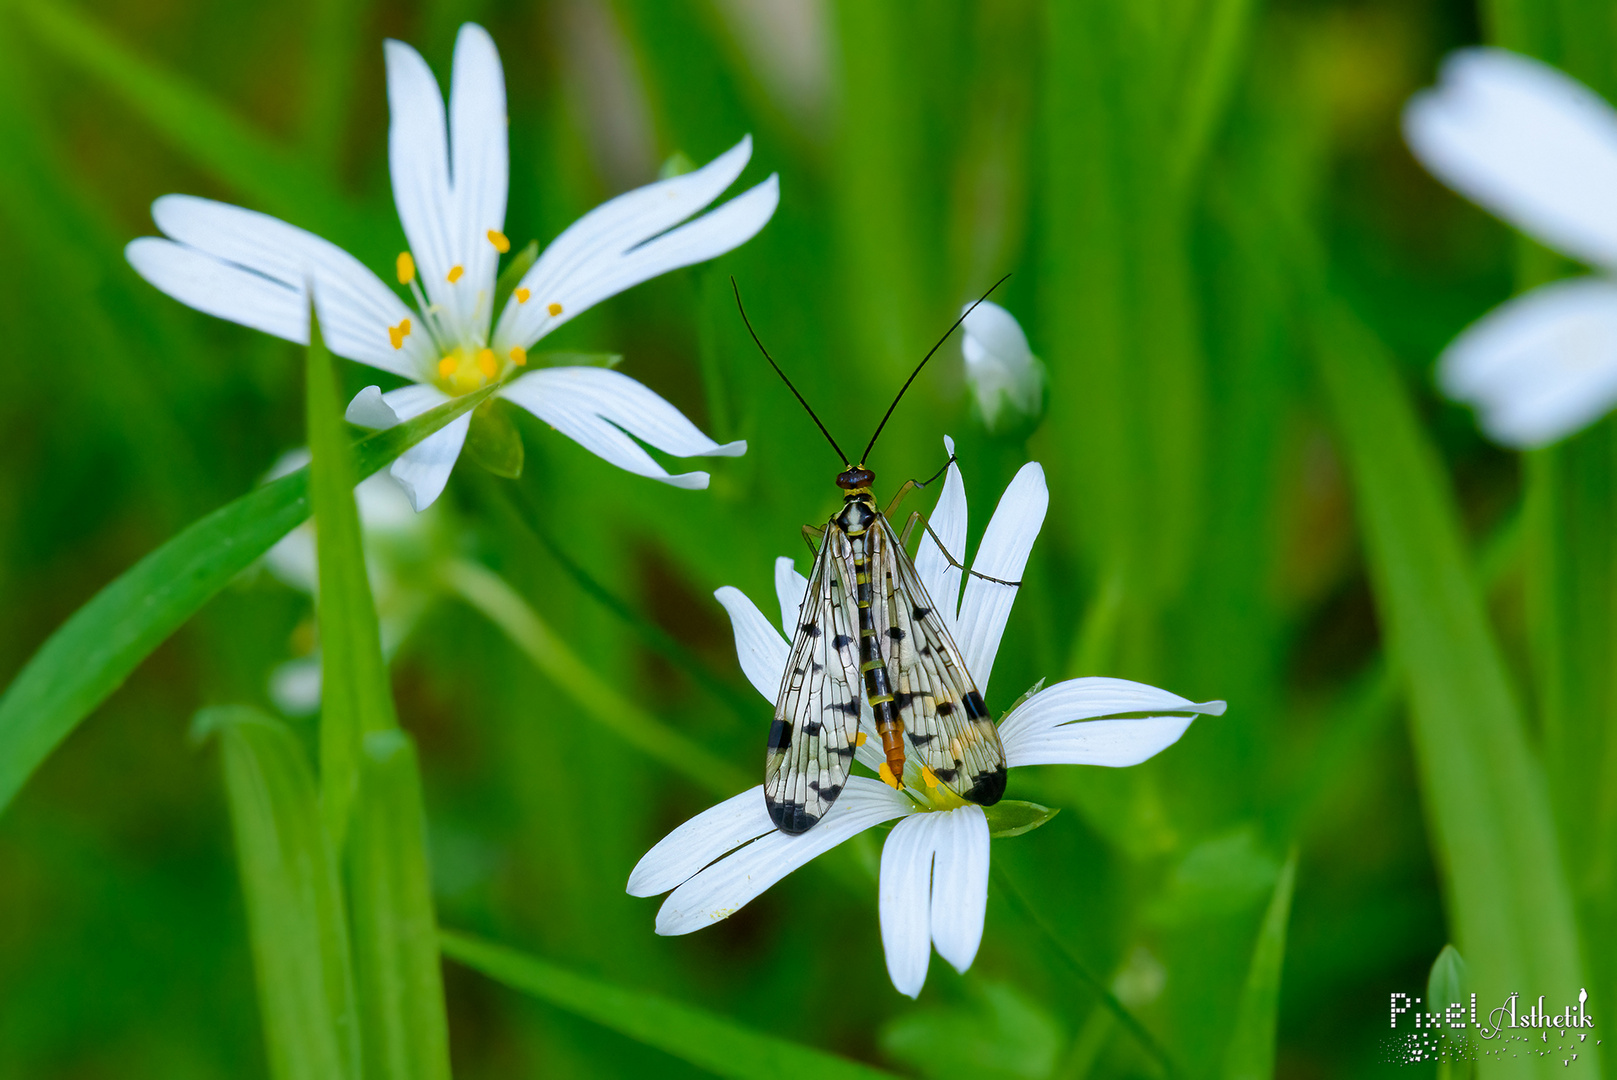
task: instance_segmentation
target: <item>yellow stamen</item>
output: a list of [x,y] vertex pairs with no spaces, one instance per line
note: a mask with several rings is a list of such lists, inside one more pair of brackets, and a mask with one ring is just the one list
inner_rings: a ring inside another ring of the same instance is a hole
[[939,780],[930,766],[923,766],[922,771],[922,777],[928,788],[936,788],[939,784]]
[[510,357],[513,363],[519,367],[527,365],[527,354],[525,349],[520,346],[513,346],[510,351]]
[[525,288],[517,288],[514,293],[518,303],[522,304],[527,302],[531,295],[531,290]]
[[868,739],[868,734],[864,731],[858,731],[854,746],[864,746]]
[[499,253],[503,254],[508,252],[510,248],[510,243],[507,237],[502,233],[493,229],[487,231],[487,237],[489,241]]
[[888,764],[884,760],[879,767],[879,776],[882,781],[895,789],[900,789],[901,785],[894,776]]
[[447,275],[447,281],[452,284],[456,283],[464,273],[464,267],[458,264],[451,267]]
[[497,372],[497,367],[492,349],[484,348],[477,353],[476,362],[478,368],[486,378],[493,378]]
[[438,369],[440,377],[447,378],[454,374],[459,366],[458,360],[452,356],[445,356],[438,362]]
[[553,317],[558,316],[563,313],[563,307],[560,303],[552,302],[547,305],[548,314]]
[[410,318],[404,318],[397,327],[389,327],[388,331],[391,343],[395,350],[401,349],[405,338],[411,333],[411,322]]
[[414,280],[416,272],[414,261],[409,251],[399,253],[396,262],[396,271],[398,280],[401,285],[408,285]]

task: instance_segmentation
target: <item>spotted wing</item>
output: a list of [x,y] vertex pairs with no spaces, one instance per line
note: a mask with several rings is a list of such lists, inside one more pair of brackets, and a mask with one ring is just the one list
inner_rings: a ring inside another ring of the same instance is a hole
[[766,757],[765,800],[771,818],[779,830],[793,834],[805,832],[824,816],[845,786],[857,739],[861,699],[855,688],[860,685],[856,612],[849,586],[855,579],[849,539],[833,523],[826,529],[799,615],[798,625],[778,694]]
[[887,628],[881,637],[882,656],[889,669],[897,709],[916,762],[924,767],[922,780],[930,785],[933,777],[965,800],[991,806],[1003,796],[1007,774],[1005,754],[997,730],[958,648],[922,583],[915,566],[885,517],[871,530],[874,591],[877,600],[874,625]]

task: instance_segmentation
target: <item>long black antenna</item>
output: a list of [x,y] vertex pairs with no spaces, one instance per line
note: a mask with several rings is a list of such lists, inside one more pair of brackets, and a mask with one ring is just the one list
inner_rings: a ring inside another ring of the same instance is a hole
[[842,460],[845,467],[851,467],[852,464],[802,395],[774,360],[759,338],[746,314],[735,278],[730,278],[741,316],[753,340],[777,374],[785,383],[803,407]]
[[957,319],[920,362],[901,388],[873,434],[860,460],[860,467],[863,467],[881,432],[899,401],[925,365],[955,330],[974,309],[987,299],[1011,274],[1007,273],[992,286]]

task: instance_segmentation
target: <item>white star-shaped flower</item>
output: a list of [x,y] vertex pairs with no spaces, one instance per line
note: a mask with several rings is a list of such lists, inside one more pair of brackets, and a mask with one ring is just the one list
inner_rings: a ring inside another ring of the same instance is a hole
[[[635,440],[677,456],[743,454],[746,442],[717,445],[660,396],[620,372],[594,367],[556,367],[519,374],[534,343],[586,309],[654,276],[724,254],[756,235],[779,203],[776,175],[692,221],[736,180],[751,156],[750,136],[701,169],[628,192],[592,210],[558,236],[523,276],[500,312],[493,311],[500,255],[511,247],[503,233],[508,185],[506,104],[502,69],[493,41],[482,27],[467,23],[457,37],[448,110],[430,68],[412,47],[390,39],[385,48],[390,110],[389,159],[396,206],[410,246],[393,270],[415,299],[413,308],[352,255],[303,229],[254,211],[191,196],[169,195],[155,200],[152,217],[166,238],[137,238],[125,251],[135,270],[165,293],[199,310],[294,341],[308,342],[308,281],[324,338],[333,353],[407,378],[414,384],[387,392],[369,386],[349,404],[348,420],[366,427],[388,427],[493,381],[504,382],[499,393],[594,453],[624,470],[686,488],[706,487],[707,472],[669,475]],[[462,447],[472,418],[466,414],[400,456],[390,469],[419,511],[439,497]]]
[[[984,808],[949,799],[945,789],[928,787],[910,765],[900,792],[871,777],[850,776],[839,798],[820,823],[799,836],[778,832],[768,816],[760,784],[676,827],[641,859],[630,876],[627,892],[644,897],[672,890],[659,911],[654,929],[665,936],[689,933],[726,918],[793,870],[865,830],[898,818],[882,849],[878,908],[889,975],[898,991],[915,998],[924,984],[932,947],[960,972],[970,968],[982,939],[987,896],[990,826]],[[1150,686],[1111,678],[1077,678],[1037,691],[1016,706],[998,727],[1009,767],[1062,763],[1128,767],[1177,742],[1196,714],[1222,715],[1224,702],[1195,703]],[[929,594],[949,624],[979,690],[985,692],[1017,589],[972,576],[964,581],[929,536],[922,539],[915,565]],[[727,586],[715,594],[732,617],[740,663],[750,682],[773,704],[787,662],[789,633],[796,626],[807,583],[788,557],[776,560],[776,583],[781,615],[779,629],[743,593]],[[1033,462],[1022,469],[1001,498],[972,564],[974,572],[1006,580],[1019,580],[1049,501],[1041,467]],[[930,524],[950,552],[965,550],[967,506],[959,470],[952,464]],[[866,705],[863,727],[871,734],[857,750],[858,760],[874,772],[883,762]]]
[[1412,97],[1404,113],[1405,137],[1418,159],[1443,182],[1548,246],[1597,268],[1601,274],[1554,282],[1508,301],[1465,330],[1442,355],[1438,378],[1447,395],[1476,407],[1482,428],[1494,440],[1517,449],[1548,445],[1587,426],[1617,404],[1617,255],[1617,111],[1588,88],[1547,64],[1500,49],[1478,48],[1459,51],[1444,63],[1439,86]]

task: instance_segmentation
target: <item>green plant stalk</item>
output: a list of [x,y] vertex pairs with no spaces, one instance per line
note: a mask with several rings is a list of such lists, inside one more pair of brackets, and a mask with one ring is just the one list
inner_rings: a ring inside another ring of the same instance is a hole
[[1293,848],[1277,879],[1269,905],[1259,931],[1224,1061],[1223,1080],[1267,1080],[1274,1075],[1279,995],[1288,924],[1298,859],[1297,849]]
[[633,746],[720,798],[728,798],[752,784],[729,764],[667,726],[628,700],[583,662],[504,579],[476,563],[457,559],[444,570],[446,583],[461,598],[500,628],[550,679],[593,719]]
[[368,1077],[390,1080],[450,1080],[449,1038],[435,915],[426,850],[426,826],[416,753],[407,734],[396,729],[368,733],[363,743],[358,794],[350,824],[345,860]]
[[320,769],[323,807],[335,848],[341,852],[348,810],[357,787],[362,740],[367,733],[397,727],[386,666],[381,653],[379,629],[364,559],[361,528],[353,492],[357,480],[345,447],[344,424],[330,357],[311,309],[310,343],[306,351],[307,428],[311,456],[309,486],[316,526],[319,586],[318,607],[323,679],[320,731]]
[[315,782],[299,741],[283,723],[247,707],[213,709],[199,714],[193,730],[200,734],[217,731],[221,743],[225,783],[245,899],[270,1073],[278,1080],[359,1080],[362,1074],[354,980],[349,957],[349,939],[335,859],[323,825]]
[[[44,642],[0,697],[0,811],[4,810],[51,751],[128,677],[135,667],[231,580],[310,515],[307,468],[260,487],[204,517],[158,548],[100,591]],[[444,404],[404,424],[368,436],[353,444],[354,476],[366,477],[486,398],[495,388],[488,387]]]
[[503,984],[693,1064],[716,1075],[737,1080],[874,1080],[892,1074],[830,1054],[750,1029],[712,1013],[650,994],[579,975],[512,949],[447,930],[440,935],[443,954]]
[[[1469,566],[1451,490],[1383,346],[1340,302],[1322,295],[1316,300],[1313,350],[1353,482],[1359,519],[1390,654],[1408,681],[1412,732],[1424,800],[1455,936],[1474,967],[1479,994],[1494,999],[1526,986],[1551,988],[1583,985],[1571,890],[1562,863],[1541,768],[1532,750]],[[1526,1064],[1500,1061],[1500,1074],[1518,1074]]]

